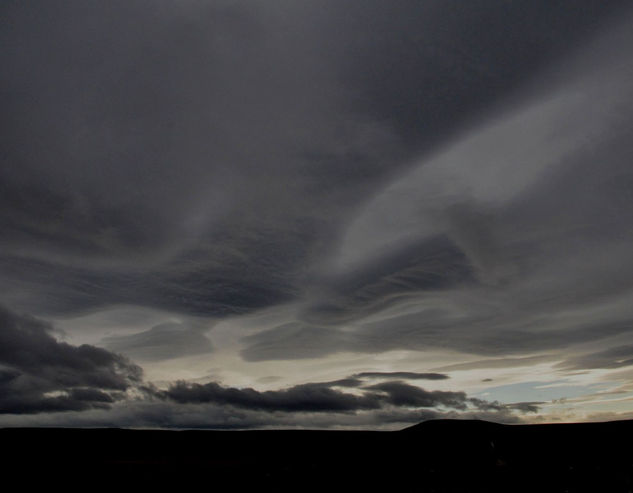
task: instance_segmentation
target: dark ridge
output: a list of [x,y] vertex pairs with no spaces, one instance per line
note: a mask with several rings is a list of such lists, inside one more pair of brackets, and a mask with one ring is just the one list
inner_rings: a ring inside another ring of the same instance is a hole
[[193,431],[175,431],[108,429],[12,428],[0,429],[0,466],[7,484],[17,482],[22,488],[42,485],[63,484],[63,490],[85,490],[96,486],[100,488],[179,488],[203,488],[215,491],[283,491],[486,492],[633,492],[633,421],[593,423],[533,425],[504,425],[482,421],[432,420],[395,432],[345,431]]
[[[483,420],[467,419],[462,420],[442,419],[431,419],[403,429],[404,432],[432,432],[438,430],[443,430],[447,428],[461,429],[487,430],[507,426],[502,424]],[[531,426],[529,425],[520,425],[523,426]]]

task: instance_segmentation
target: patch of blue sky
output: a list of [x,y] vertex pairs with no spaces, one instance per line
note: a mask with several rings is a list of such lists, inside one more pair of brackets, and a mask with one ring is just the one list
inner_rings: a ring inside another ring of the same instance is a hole
[[608,383],[594,383],[585,385],[567,384],[565,380],[559,380],[550,382],[538,381],[531,381],[490,387],[471,395],[474,397],[485,399],[489,401],[498,401],[503,403],[524,402],[531,402],[535,401],[548,402],[558,399],[568,399],[607,390],[611,385]]

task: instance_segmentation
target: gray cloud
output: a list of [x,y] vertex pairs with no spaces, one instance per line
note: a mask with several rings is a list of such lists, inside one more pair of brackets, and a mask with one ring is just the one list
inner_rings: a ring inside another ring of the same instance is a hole
[[[565,128],[577,142],[547,172],[524,183],[513,197],[462,198],[458,193],[462,185],[456,186],[457,206],[453,195],[426,198],[425,193],[433,194],[434,174],[444,175],[450,162],[444,158],[423,165],[411,176],[406,176],[384,193],[385,201],[411,200],[419,205],[418,220],[430,222],[431,234],[423,228],[419,238],[409,239],[395,251],[410,252],[413,267],[392,261],[391,254],[378,252],[327,283],[342,288],[317,291],[312,302],[298,318],[313,327],[348,325],[344,331],[330,330],[313,339],[313,355],[344,350],[369,352],[403,348],[416,349],[448,347],[467,353],[495,356],[515,355],[561,349],[577,344],[629,333],[633,313],[626,299],[630,296],[633,267],[629,253],[633,204],[630,192],[631,113],[611,108],[611,115],[595,128]],[[617,96],[603,104],[609,106],[629,92],[625,77],[617,71]],[[252,359],[267,337],[263,332],[258,339],[247,340],[246,354]],[[599,97],[606,83],[589,82],[584,98]],[[489,189],[472,182],[468,169],[462,165],[451,172],[464,175],[466,185],[481,186],[481,195]],[[575,103],[558,114],[566,120],[581,109]],[[420,199],[397,193],[414,183]],[[504,132],[497,128],[482,133],[484,144],[491,134]],[[416,233],[415,215],[406,224]],[[268,332],[270,342],[280,335],[273,329]],[[477,135],[466,148],[476,150]],[[284,345],[284,354],[293,354],[292,347]],[[439,256],[429,245],[438,245]],[[551,107],[558,113],[558,102]]]
[[[419,350],[438,349],[447,347],[464,353],[488,356],[493,356],[561,350],[571,345],[600,340],[630,332],[629,319],[601,324],[585,324],[539,332],[535,332],[531,325],[538,322],[530,319],[518,321],[513,313],[507,318],[480,314],[471,318],[464,318],[458,322],[454,320],[455,314],[436,308],[364,324],[351,331],[328,329],[292,324],[292,330],[285,326],[272,329],[244,338],[244,342],[248,344],[241,354],[248,361],[312,358],[343,351],[366,353],[382,352],[399,349]],[[520,364],[544,361],[540,358],[525,361]],[[514,361],[508,366],[515,366],[519,363]],[[509,358],[516,361],[521,358]]]
[[538,413],[541,404],[544,404],[544,402],[519,402],[517,403],[507,404],[504,406],[508,409],[512,409],[517,410],[524,413]]
[[[571,9],[572,3],[563,1],[555,4],[541,0],[529,4],[521,3],[474,1],[467,4],[457,1],[432,1],[412,3],[406,0],[398,0],[385,6],[382,2],[350,2],[338,7],[340,13],[327,31],[332,48],[348,50],[356,56],[343,60],[349,63],[345,72],[360,92],[356,97],[357,104],[373,116],[390,121],[411,145],[419,147],[445,134],[458,120],[462,123],[479,110],[490,106],[501,93],[508,92],[537,74],[539,68],[573,49],[579,40],[588,36],[601,26],[601,21],[625,5],[620,1],[599,4],[584,1],[581,10]],[[464,89],[464,82],[468,80],[468,89]],[[353,25],[347,19],[355,19]]]
[[[398,170],[407,166],[412,152],[433,147],[480,112],[524,83],[553,59],[572,49],[624,2],[587,3],[585,10],[561,5],[426,2],[422,4],[366,2],[263,6],[244,2],[191,3],[184,5],[140,1],[124,3],[12,4],[4,8],[9,27],[3,31],[3,128],[2,152],[10,166],[3,167],[0,223],[3,229],[2,257],[4,285],[18,285],[10,303],[40,313],[69,313],[119,302],[160,307],[187,313],[222,315],[241,313],[296,298],[303,290],[313,263],[322,258],[360,204]],[[244,260],[258,258],[245,271]],[[23,266],[19,274],[11,270],[14,263]]]
[[602,369],[614,369],[633,365],[633,346],[628,345],[611,348],[601,351],[579,355],[570,358],[557,364],[556,367],[565,370]]
[[257,382],[266,384],[276,382],[282,379],[282,377],[278,376],[265,376],[257,379]]
[[241,351],[241,356],[248,361],[296,359],[317,357],[329,354],[335,351],[341,351],[346,349],[345,336],[337,330],[324,327],[317,327],[295,322],[286,324],[245,337],[242,341],[248,346]]
[[508,368],[525,366],[529,366],[547,361],[553,358],[544,354],[540,356],[530,356],[515,358],[504,358],[480,360],[471,362],[446,365],[431,369],[435,371],[457,371],[478,369],[499,368]]
[[427,291],[439,291],[465,284],[473,280],[472,268],[465,255],[448,237],[436,237],[419,243],[415,243],[387,254],[352,272],[324,282],[319,288],[319,301],[308,308],[300,315],[301,319],[309,323],[332,325],[348,322],[384,309],[411,296]]
[[113,336],[102,339],[102,344],[107,348],[115,352],[124,354],[135,360],[145,360],[154,361],[183,356],[210,353],[213,349],[212,345],[208,338],[202,333],[203,329],[185,324],[168,322],[157,325],[146,331],[126,336]]

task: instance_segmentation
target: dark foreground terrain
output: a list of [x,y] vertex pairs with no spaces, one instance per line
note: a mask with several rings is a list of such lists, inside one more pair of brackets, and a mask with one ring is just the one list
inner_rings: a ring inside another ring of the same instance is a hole
[[193,489],[204,491],[332,491],[509,492],[633,492],[633,421],[598,423],[543,425],[502,425],[478,421],[439,421],[426,422],[398,432],[296,431],[159,431],[108,429],[0,429],[0,469],[6,485],[10,479],[17,479],[21,490],[42,485],[56,489],[89,491],[109,486],[128,491],[131,487]]

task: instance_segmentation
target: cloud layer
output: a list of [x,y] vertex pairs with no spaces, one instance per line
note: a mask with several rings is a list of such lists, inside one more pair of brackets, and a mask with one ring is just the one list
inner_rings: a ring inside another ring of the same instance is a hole
[[[438,413],[496,412],[505,419],[536,408],[534,402],[497,403],[473,397],[467,386],[515,368],[548,365],[551,380],[585,371],[594,376],[631,365],[633,206],[633,75],[629,67],[633,13],[625,0],[512,2],[480,0],[262,2],[70,1],[57,6],[44,2],[9,2],[2,7],[0,101],[4,110],[0,120],[0,289],[4,308],[0,313],[0,409],[7,414],[84,411],[97,419],[141,423],[121,409],[128,404],[145,416],[169,408],[167,424],[185,423],[177,408],[200,425],[207,407],[219,427],[229,408],[249,415],[241,423],[299,423],[274,414],[333,415],[347,424],[351,413],[367,423]],[[160,378],[142,382],[140,365]],[[53,336],[64,327],[70,344]]]

